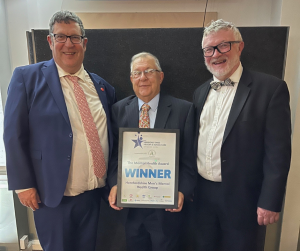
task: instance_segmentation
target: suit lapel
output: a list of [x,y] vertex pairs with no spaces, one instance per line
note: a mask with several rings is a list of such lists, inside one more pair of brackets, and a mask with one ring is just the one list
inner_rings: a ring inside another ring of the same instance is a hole
[[139,126],[139,113],[138,102],[138,98],[136,97],[134,98],[128,102],[128,104],[125,108],[126,115],[126,119],[128,123],[128,127],[131,128],[138,128]]
[[158,105],[156,117],[154,128],[158,128],[162,129],[166,127],[166,124],[172,107],[172,103],[170,97],[170,96],[160,94],[159,104]]
[[197,118],[198,122],[200,120],[200,116],[204,106],[206,100],[209,92],[211,88],[210,85],[211,80],[212,82],[212,79],[210,80],[203,84],[204,85],[200,87],[199,92],[200,92],[198,97],[197,98],[196,96],[197,100],[194,100],[195,106],[196,104],[197,112]]
[[224,133],[222,145],[224,143],[231,130],[243,107],[247,99],[251,89],[248,85],[252,82],[252,80],[249,72],[245,70],[244,69],[236,92],[232,105],[229,115]]
[[58,107],[66,121],[70,126],[70,123],[66,105],[61,85],[58,75],[57,68],[53,59],[49,60],[51,61],[46,61],[41,70],[43,73],[49,88]]
[[107,99],[105,91],[105,86],[99,81],[98,81],[87,71],[90,77],[94,84],[96,90],[105,112],[106,113],[107,121],[110,121],[110,113],[109,111]]
[[[199,131],[200,125],[200,117],[206,100],[209,92],[211,88],[210,85],[210,83],[212,79],[210,79],[201,86],[199,88],[201,89],[196,90],[196,92],[195,96],[196,100],[193,101],[196,107],[196,111],[197,119],[196,121],[197,125],[197,130],[196,134],[197,136]],[[195,141],[195,144],[198,144],[198,141]],[[198,94],[199,92],[199,96]]]

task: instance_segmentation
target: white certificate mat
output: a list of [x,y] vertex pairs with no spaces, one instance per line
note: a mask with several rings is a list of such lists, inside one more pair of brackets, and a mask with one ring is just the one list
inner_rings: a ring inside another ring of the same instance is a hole
[[118,171],[118,195],[117,206],[122,207],[151,208],[177,208],[178,204],[178,177],[179,155],[179,129],[152,129],[130,128],[119,128],[119,148]]

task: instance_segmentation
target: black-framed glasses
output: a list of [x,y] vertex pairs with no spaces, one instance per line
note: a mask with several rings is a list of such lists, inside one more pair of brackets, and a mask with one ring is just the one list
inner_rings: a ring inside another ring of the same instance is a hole
[[209,46],[202,49],[204,57],[211,57],[213,56],[216,49],[217,49],[219,53],[223,54],[230,51],[231,49],[231,45],[234,43],[239,43],[242,41],[225,41],[227,42],[223,42],[215,46]]
[[50,33],[51,37],[52,35],[56,41],[56,42],[61,43],[65,43],[69,37],[70,39],[70,41],[74,44],[80,44],[84,38],[84,36],[77,35],[73,35],[69,36],[62,34],[56,34]]
[[155,72],[160,72],[159,70],[155,69],[148,69],[144,71],[132,71],[131,74],[132,78],[136,79],[141,77],[142,75],[143,72],[144,74],[147,78],[148,78],[154,75]]

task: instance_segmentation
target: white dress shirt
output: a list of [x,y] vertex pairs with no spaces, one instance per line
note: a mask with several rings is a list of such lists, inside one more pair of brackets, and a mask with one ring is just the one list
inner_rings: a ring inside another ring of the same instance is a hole
[[[156,118],[157,110],[160,96],[159,92],[151,101],[147,103],[150,107],[150,109],[148,113],[149,114],[150,124],[150,128],[154,128]],[[141,108],[142,106],[145,102],[138,98],[139,113],[139,117],[141,113]]]
[[[73,140],[71,164],[66,189],[64,195],[69,196],[74,196],[89,190],[105,186],[106,175],[101,179],[97,178],[94,173],[94,169],[91,152],[81,118],[75,97],[73,87],[73,83],[67,78],[65,76],[70,74],[66,72],[57,65],[58,72],[68,112],[73,134]],[[79,78],[78,83],[82,87],[99,135],[100,141],[104,155],[106,167],[108,166],[108,160],[109,150],[107,128],[106,114],[94,85],[88,74],[84,69],[82,64],[80,71],[71,76],[76,76]]]
[[[240,62],[240,64],[236,71],[229,78],[235,83],[234,86],[222,86],[219,90],[210,89],[200,117],[200,122],[198,142],[197,161],[198,173],[204,178],[211,181],[220,182],[222,181],[221,172],[221,148],[225,129],[235,94],[242,74],[243,68]],[[214,81],[219,81],[218,79],[214,77]]]

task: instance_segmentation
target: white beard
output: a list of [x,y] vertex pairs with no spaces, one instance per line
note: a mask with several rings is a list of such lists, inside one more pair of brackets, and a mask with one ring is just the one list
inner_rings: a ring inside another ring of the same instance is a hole
[[[221,57],[215,60],[210,62],[209,65],[208,65],[205,60],[205,64],[207,68],[216,78],[221,80],[222,79],[223,79],[225,75],[227,79],[229,77],[235,72],[231,72],[235,66],[239,64],[240,60],[239,56],[234,57],[231,61],[229,60],[227,56],[221,56]],[[226,66],[220,69],[215,69],[213,65],[213,62],[219,61],[223,59],[223,60],[226,59]]]

